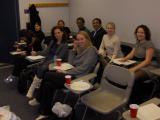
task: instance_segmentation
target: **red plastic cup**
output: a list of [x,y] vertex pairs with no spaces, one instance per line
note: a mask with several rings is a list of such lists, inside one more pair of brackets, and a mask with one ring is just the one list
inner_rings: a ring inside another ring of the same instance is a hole
[[71,75],[67,75],[66,74],[65,79],[66,84],[70,85],[71,84],[71,80],[72,76]]
[[62,62],[62,59],[56,59],[56,66],[61,66]]
[[137,114],[139,106],[136,104],[132,104],[128,107],[130,107],[130,117],[132,118],[136,118],[137,116]]

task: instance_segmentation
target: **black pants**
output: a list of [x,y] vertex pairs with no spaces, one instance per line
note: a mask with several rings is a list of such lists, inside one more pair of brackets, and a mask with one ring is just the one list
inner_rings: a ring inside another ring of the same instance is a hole
[[27,65],[32,64],[32,63],[25,59],[25,56],[18,55],[14,55],[16,56],[13,56],[13,60],[14,68],[12,72],[12,75],[19,77],[21,72],[23,72],[21,71],[27,67]]
[[100,83],[101,81],[101,80],[105,66],[109,63],[110,59],[108,57],[104,58],[103,56],[99,55],[99,58],[100,66],[97,74],[96,81],[94,81]]
[[36,98],[40,103],[40,107],[39,110],[40,114],[48,115],[52,113],[51,110],[52,106],[53,106],[52,104],[53,100],[53,96],[56,90],[59,89],[64,88],[65,78],[65,74],[63,73],[53,72],[49,71],[48,73],[47,71],[44,77],[44,81],[43,79],[39,92],[39,93]]
[[39,66],[37,69],[37,73],[36,74],[38,78],[42,79],[43,78],[45,73],[48,71],[48,67],[50,63],[53,63],[53,60],[46,60],[40,65]]
[[150,80],[150,78],[146,72],[142,70],[137,70],[139,71],[135,72],[135,79],[133,88],[130,99],[129,103],[133,103],[140,104],[145,101],[146,101],[146,100],[150,95],[153,88],[153,85],[150,83],[145,83],[146,80]]

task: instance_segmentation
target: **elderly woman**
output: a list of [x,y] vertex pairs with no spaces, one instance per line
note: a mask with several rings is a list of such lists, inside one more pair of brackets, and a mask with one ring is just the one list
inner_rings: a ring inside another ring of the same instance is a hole
[[134,72],[135,74],[135,84],[133,88],[133,94],[131,96],[131,102],[137,103],[141,103],[143,101],[144,97],[144,93],[145,91],[148,95],[149,93],[146,92],[146,91],[151,92],[149,91],[151,87],[151,85],[149,89],[144,89],[143,86],[143,82],[146,80],[150,79],[151,75],[152,77],[151,73],[147,70],[151,68],[151,64],[155,49],[153,43],[151,41],[151,34],[149,28],[145,25],[140,25],[135,29],[135,33],[136,41],[137,41],[132,50],[128,55],[121,59],[122,62],[131,59],[133,59],[139,62],[135,65],[130,68],[129,67],[129,71]]
[[33,52],[32,53],[33,55],[40,54],[46,56],[46,58],[44,62],[38,67],[37,72],[30,87],[26,96],[29,98],[32,98],[35,88],[37,88],[41,82],[43,77],[45,73],[48,69],[48,65],[51,63],[54,63],[55,58],[61,58],[63,62],[64,61],[67,61],[68,57],[68,44],[66,43],[67,39],[64,33],[62,28],[57,26],[55,26],[54,28],[53,26],[52,33],[51,31],[53,38],[53,42],[52,40],[49,46],[47,50],[46,48],[46,50],[39,53]]
[[69,63],[75,67],[71,69],[66,71],[65,73],[61,72],[62,71],[54,72],[50,71],[45,74],[44,81],[41,86],[39,95],[37,98],[30,101],[28,102],[32,105],[34,105],[39,102],[40,104],[40,114],[47,115],[51,113],[51,112],[53,97],[54,92],[58,89],[60,89],[64,87],[65,80],[65,76],[66,74],[76,78],[87,74],[93,71],[94,67],[95,67],[98,60],[98,55],[97,50],[92,44],[89,36],[86,32],[82,31],[77,34],[76,39],[74,42],[74,47],[69,53]]

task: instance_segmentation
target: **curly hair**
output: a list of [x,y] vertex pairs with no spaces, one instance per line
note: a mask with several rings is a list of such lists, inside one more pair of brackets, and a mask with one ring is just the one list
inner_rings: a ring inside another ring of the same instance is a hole
[[144,31],[145,36],[145,40],[150,41],[151,39],[151,33],[149,28],[145,25],[138,25],[140,26],[136,26],[138,27],[136,28],[134,33],[137,40],[138,40],[137,37],[137,35],[136,35],[139,28],[142,28]]

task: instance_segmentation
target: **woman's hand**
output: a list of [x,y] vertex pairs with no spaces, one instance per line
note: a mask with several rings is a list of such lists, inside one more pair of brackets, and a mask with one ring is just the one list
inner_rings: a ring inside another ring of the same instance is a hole
[[37,52],[35,51],[31,51],[31,55],[34,56],[38,55],[37,54]]
[[21,43],[25,43],[25,40],[21,39],[20,42]]
[[123,57],[123,58],[118,59],[120,60],[118,61],[123,62],[127,61],[127,59]]
[[98,50],[98,54],[104,56],[102,57],[106,57],[108,55],[103,52],[99,51]]
[[135,73],[136,71],[137,70],[133,67],[134,68],[130,68],[129,71]]
[[58,68],[56,72],[60,73],[64,73],[65,75],[66,71],[59,69]]
[[79,41],[75,40],[73,42],[73,50],[76,50],[78,46],[78,42]]
[[26,51],[23,51],[21,54],[22,56],[26,56],[27,55]]
[[98,54],[101,55],[102,55],[102,52],[98,51]]
[[22,50],[18,48],[17,47],[16,51],[19,52]]
[[16,41],[13,46],[13,47],[18,48],[19,46],[17,41]]

